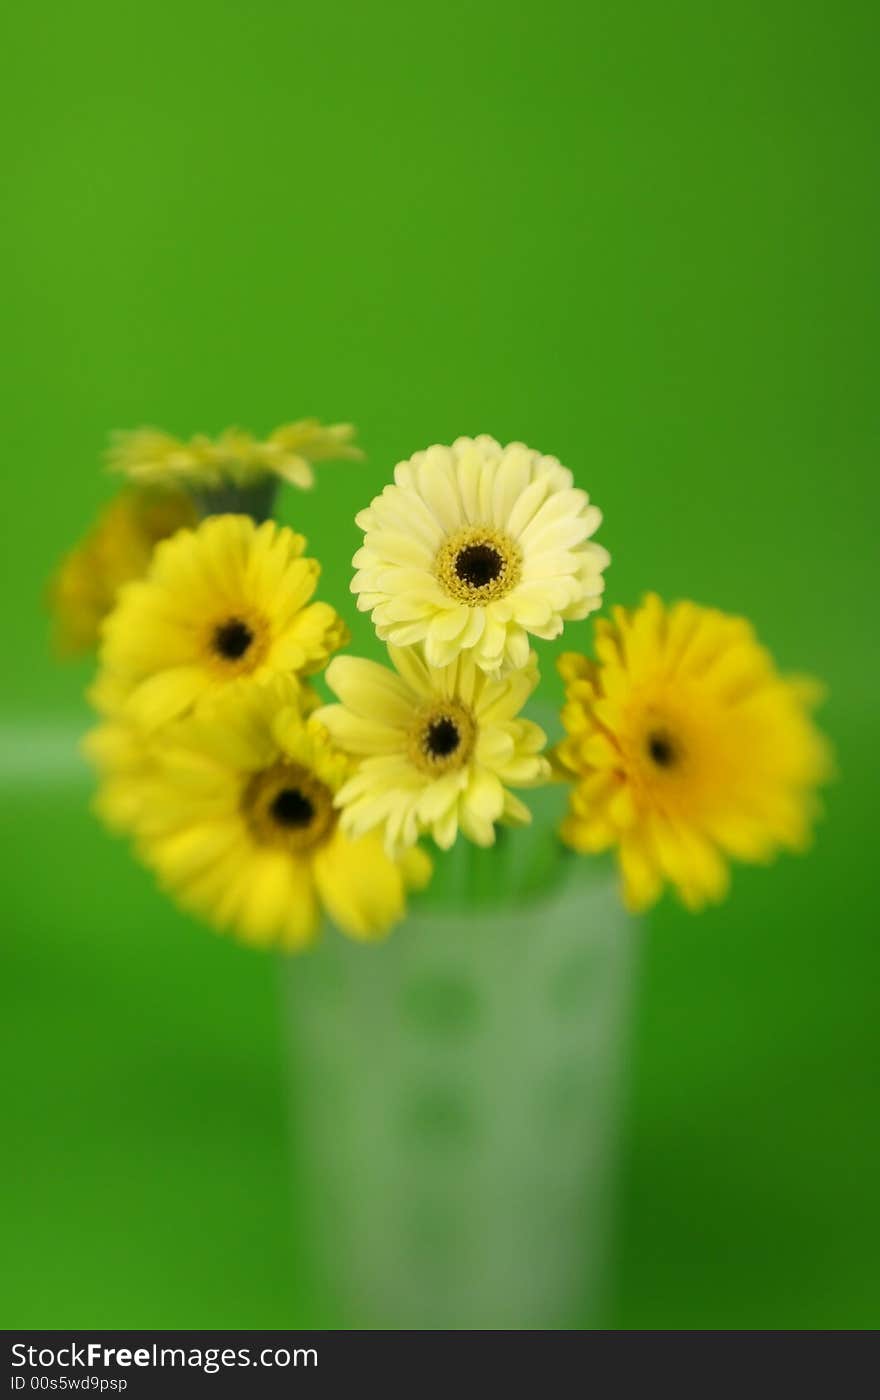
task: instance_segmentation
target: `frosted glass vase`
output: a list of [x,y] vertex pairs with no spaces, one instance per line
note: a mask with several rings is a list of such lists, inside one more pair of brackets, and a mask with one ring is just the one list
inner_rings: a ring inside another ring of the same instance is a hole
[[380,946],[360,946],[331,931],[316,952],[284,964],[286,1018],[291,1062],[298,1207],[311,1286],[322,1293],[336,1326],[360,1329],[508,1329],[585,1328],[600,1322],[606,1284],[619,1126],[639,927],[623,910],[611,877],[572,861],[545,891],[496,909],[478,889],[455,908],[418,910]]

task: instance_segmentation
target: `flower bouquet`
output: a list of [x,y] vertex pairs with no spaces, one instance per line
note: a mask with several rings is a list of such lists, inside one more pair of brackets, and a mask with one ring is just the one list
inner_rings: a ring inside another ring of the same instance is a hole
[[[110,463],[129,483],[54,581],[59,640],[71,651],[98,645],[99,671],[90,696],[100,720],[85,745],[99,775],[96,809],[113,830],[126,834],[171,898],[212,925],[259,947],[309,953],[284,964],[297,1168],[309,1203],[305,1263],[343,1326],[552,1328],[594,1318],[599,1304],[638,921],[669,884],[694,911],[727,894],[730,858],[760,862],[807,845],[830,755],[811,718],[817,685],[781,675],[746,621],[688,601],[667,606],[655,595],[580,627],[601,606],[608,553],[595,539],[602,515],[556,458],[482,435],[415,453],[362,513],[352,590],[387,649],[387,665],[343,654],[350,632],[334,606],[314,599],[320,571],[302,536],[270,519],[278,482],[309,488],[315,461],[360,456],[348,425],[325,428],[311,420],[281,427],[263,443],[240,431],[182,442],[150,429],[116,438]],[[539,695],[539,647],[568,629],[573,648],[558,660],[566,697],[559,724]],[[616,853],[622,900],[600,854]]]

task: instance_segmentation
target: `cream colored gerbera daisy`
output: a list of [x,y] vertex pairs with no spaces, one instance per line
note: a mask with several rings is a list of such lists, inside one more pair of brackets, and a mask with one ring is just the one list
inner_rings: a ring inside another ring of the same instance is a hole
[[[333,798],[351,770],[351,761],[333,748],[324,729],[299,713],[297,686],[287,677],[278,677],[264,684],[236,684],[193,716],[176,723],[152,749],[150,781],[140,783],[134,825],[140,854],[179,904],[221,929],[230,929],[250,943],[300,950],[315,941],[323,909],[346,934],[358,939],[379,938],[404,916],[407,890],[426,884],[432,865],[423,851],[414,850],[398,861],[388,858],[377,835],[353,839],[342,832]],[[125,774],[108,774],[105,754],[104,781],[125,782]]]
[[305,490],[314,486],[313,463],[334,460],[362,460],[363,454],[354,442],[355,430],[351,424],[322,425],[315,419],[307,419],[277,427],[264,441],[236,428],[227,429],[215,439],[200,434],[184,441],[152,427],[114,434],[108,456],[109,467],[138,483],[183,486],[194,489],[209,490],[230,486],[244,489],[271,475]]
[[527,665],[530,634],[548,640],[560,635],[564,622],[582,618],[599,606],[604,585],[602,572],[609,562],[607,550],[590,540],[602,517],[585,492],[574,488],[572,474],[556,460],[516,443],[503,447],[488,435],[474,439],[460,438],[450,447],[434,446],[395,467],[395,480],[356,519],[366,536],[353,562],[357,572],[352,584],[360,610],[370,611],[380,639],[399,647],[422,642],[430,666],[447,666],[459,653],[470,653],[481,670],[494,674]]
[[484,847],[495,842],[495,823],[524,824],[532,820],[528,809],[508,788],[537,786],[550,778],[549,762],[541,755],[547,738],[537,725],[517,716],[540,678],[533,657],[523,670],[497,680],[486,676],[467,654],[440,670],[428,666],[418,648],[388,649],[395,671],[365,659],[337,657],[328,669],[325,679],[341,702],[316,711],[339,747],[362,759],[357,770],[337,795],[344,829],[354,834],[381,829],[389,852],[414,844],[421,833],[430,833],[441,848],[450,848],[460,831]]
[[286,671],[304,677],[322,668],[331,653],[347,641],[347,630],[334,609],[324,602],[310,602],[321,570],[316,560],[303,557],[305,538],[271,521],[259,526],[245,516],[217,516],[157,547],[145,579],[126,585],[117,606],[104,624],[101,664],[127,696],[123,708],[129,720],[151,730],[183,715],[205,697],[246,676],[258,680]]
[[819,692],[814,682],[782,677],[745,620],[684,601],[667,609],[655,594],[633,611],[615,608],[613,620],[596,623],[597,662],[572,653],[559,659],[568,696],[562,716],[568,736],[556,751],[560,763],[574,781],[569,812],[561,832],[568,845],[587,853],[617,846],[627,903],[636,910],[654,903],[668,880],[691,909],[722,898],[729,884],[727,856],[764,863],[783,848],[798,850],[806,844],[817,808],[814,788],[830,774],[829,748],[809,716]]

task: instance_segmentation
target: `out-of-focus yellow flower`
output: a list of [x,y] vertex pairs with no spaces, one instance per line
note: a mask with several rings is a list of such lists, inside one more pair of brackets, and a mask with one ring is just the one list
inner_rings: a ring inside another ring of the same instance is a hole
[[108,456],[110,468],[139,483],[181,486],[198,490],[209,490],[229,486],[244,488],[273,475],[304,490],[314,486],[313,464],[330,460],[362,460],[363,452],[354,444],[355,428],[350,424],[323,425],[314,418],[278,426],[264,441],[238,428],[229,428],[214,439],[201,434],[184,441],[152,427],[114,434]]
[[379,938],[404,916],[407,890],[425,885],[432,871],[428,856],[416,849],[397,862],[386,855],[378,836],[350,839],[341,829],[333,799],[351,769],[351,761],[333,748],[324,729],[299,711],[299,687],[284,675],[262,684],[239,681],[193,715],[164,729],[160,740],[140,737],[142,766],[133,768],[130,746],[116,743],[119,729],[105,723],[89,745],[102,777],[99,807],[115,826],[134,831],[140,854],[177,902],[220,929],[231,929],[247,942],[296,950],[309,946],[318,933],[322,909],[346,934],[362,940]]
[[430,666],[450,665],[460,653],[470,654],[483,671],[495,675],[528,665],[531,635],[548,640],[559,636],[566,621],[581,619],[600,606],[608,551],[591,539],[602,516],[559,461],[514,442],[504,447],[486,435],[459,439],[450,447],[433,446],[395,467],[394,480],[356,519],[365,533],[364,546],[354,557],[355,575],[352,585],[361,610],[370,611],[379,638],[397,647],[422,644]]
[[323,668],[329,656],[347,641],[348,632],[335,610],[324,602],[311,602],[321,570],[317,560],[304,557],[305,538],[271,521],[258,526],[248,517],[227,515],[208,518],[198,528],[159,544],[144,579],[128,585],[104,625],[101,666],[124,696],[121,710],[134,725],[152,731],[185,714],[207,696],[217,693],[239,678],[264,679],[283,672],[303,678]]
[[388,649],[395,671],[365,659],[337,657],[327,670],[327,682],[341,702],[315,712],[340,748],[361,759],[358,769],[337,794],[344,829],[355,835],[378,829],[383,832],[389,853],[413,844],[422,833],[430,833],[441,848],[450,848],[460,830],[478,845],[489,846],[495,841],[495,823],[527,824],[532,814],[508,787],[534,787],[548,780],[551,768],[542,753],[547,737],[539,727],[518,714],[539,680],[533,656],[526,668],[501,679],[490,679],[467,653],[440,670],[428,666],[419,648]]
[[639,911],[657,901],[667,880],[691,910],[724,897],[729,884],[728,857],[765,863],[783,848],[797,851],[807,845],[817,810],[816,786],[830,775],[830,749],[809,716],[821,693],[815,681],[781,676],[747,621],[684,601],[667,608],[656,595],[648,595],[637,610],[614,609],[613,621],[599,620],[595,628],[597,661],[569,653],[558,662],[568,697],[562,714],[567,736],[555,752],[562,769],[574,779],[569,812],[562,829],[563,840],[581,853],[617,847],[627,905]]
[[83,541],[65,557],[50,586],[49,603],[54,615],[56,644],[61,654],[76,655],[97,647],[102,622],[115,605],[120,586],[145,574],[156,544],[183,528],[190,528],[196,524],[196,511],[190,498],[182,491],[132,488],[121,492],[103,511]]
[[94,809],[108,828],[116,833],[131,834],[137,830],[147,794],[156,774],[155,748],[152,740],[130,721],[125,712],[126,687],[107,671],[100,674],[88,693],[88,698],[99,717],[100,723],[86,735],[82,743],[82,751],[102,778],[94,800]]

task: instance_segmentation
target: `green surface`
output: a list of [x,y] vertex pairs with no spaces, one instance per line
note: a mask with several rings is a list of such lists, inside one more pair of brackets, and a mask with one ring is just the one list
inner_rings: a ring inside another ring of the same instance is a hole
[[748,613],[785,665],[825,676],[841,773],[813,856],[737,876],[731,902],[694,920],[666,905],[649,922],[623,1166],[613,1326],[865,1326],[877,1323],[878,1052],[874,754],[878,698],[872,486],[877,455],[877,9],[865,3],[540,3],[412,4],[180,3],[19,6],[4,17],[5,205],[0,237],[8,327],[0,351],[5,396],[3,770],[4,968],[0,983],[4,1100],[2,1322],[8,1326],[277,1326],[322,1322],[296,1267],[297,1213],[289,1204],[276,966],[179,919],[86,814],[86,788],[68,754],[87,670],[52,665],[39,601],[45,574],[112,488],[97,468],[107,429],[151,422],[184,433],[238,423],[261,431],[303,413],[358,423],[370,464],[327,468],[316,494],[283,501],[325,562],[324,595],[343,602],[356,535],[352,517],[404,455],[431,442],[482,430],[558,453],[606,511],[610,598],[630,602],[646,587]]

